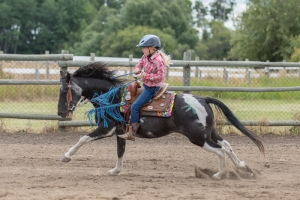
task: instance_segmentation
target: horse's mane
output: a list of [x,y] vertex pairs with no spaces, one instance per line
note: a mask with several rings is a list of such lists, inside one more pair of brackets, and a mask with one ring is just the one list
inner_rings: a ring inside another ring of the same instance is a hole
[[88,64],[88,65],[80,67],[80,68],[76,70],[73,74],[73,76],[90,78],[94,78],[108,80],[114,83],[114,84],[118,84],[124,82],[121,80],[116,78],[114,79],[111,78],[117,73],[117,70],[109,70],[107,65],[109,64],[105,62],[92,62]]

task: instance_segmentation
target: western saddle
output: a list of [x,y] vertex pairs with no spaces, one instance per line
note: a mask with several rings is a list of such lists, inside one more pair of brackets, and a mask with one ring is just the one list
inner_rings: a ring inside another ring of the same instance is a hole
[[[151,100],[142,107],[140,111],[142,115],[144,115],[157,116],[155,112],[164,112],[168,108],[171,97],[171,95],[175,92],[171,92],[167,91],[166,90],[168,86],[168,83],[162,83],[158,86],[160,86],[160,88],[156,93]],[[133,102],[137,99],[144,89],[144,87],[142,87],[138,81],[135,81],[130,84],[127,92],[125,98],[127,105],[129,105],[127,111],[124,112],[129,116],[130,114],[126,113],[130,111],[130,107]]]

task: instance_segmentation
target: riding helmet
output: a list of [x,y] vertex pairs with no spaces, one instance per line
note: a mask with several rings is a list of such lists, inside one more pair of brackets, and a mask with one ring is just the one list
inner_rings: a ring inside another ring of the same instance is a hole
[[157,49],[159,49],[161,47],[161,43],[159,37],[155,35],[149,34],[144,36],[143,36],[140,41],[138,45],[135,47],[148,47],[153,46]]

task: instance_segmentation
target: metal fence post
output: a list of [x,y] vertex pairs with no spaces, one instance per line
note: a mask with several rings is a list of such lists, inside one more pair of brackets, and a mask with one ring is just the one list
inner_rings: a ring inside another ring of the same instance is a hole
[[[226,84],[230,83],[229,82],[229,72],[225,67],[224,70],[224,79]],[[226,61],[226,58],[223,58],[223,61]]]
[[229,73],[225,67],[223,69],[223,78],[225,83],[228,84],[229,80]]
[[[269,67],[266,67],[266,72],[267,78],[269,81],[270,76],[270,72]],[[269,62],[269,60],[265,61],[268,62]]]
[[35,79],[38,80],[39,80],[39,69],[37,67],[35,70]]
[[[195,74],[196,79],[199,75],[199,68],[200,67],[196,66],[195,73]],[[195,58],[195,61],[199,61],[199,57],[197,55]],[[200,76],[200,78],[201,78],[201,77]]]
[[[49,61],[46,61],[46,78],[49,79],[50,79],[50,72],[49,65]],[[49,51],[45,51],[45,54],[48,55],[49,55]]]
[[[190,65],[185,65],[187,66],[183,66],[183,86],[190,86],[190,75],[191,71],[190,69]],[[183,59],[183,60],[188,61],[192,60],[191,59],[191,53],[189,52],[184,52]],[[185,93],[190,93],[187,91],[182,91]]]

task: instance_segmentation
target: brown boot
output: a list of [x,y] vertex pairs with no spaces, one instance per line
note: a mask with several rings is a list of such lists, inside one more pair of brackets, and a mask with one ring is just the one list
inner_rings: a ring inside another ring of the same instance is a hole
[[140,125],[139,123],[132,123],[131,127],[130,125],[129,128],[128,132],[124,133],[126,134],[118,135],[118,137],[129,140],[135,141],[135,137],[136,133],[137,132]]

